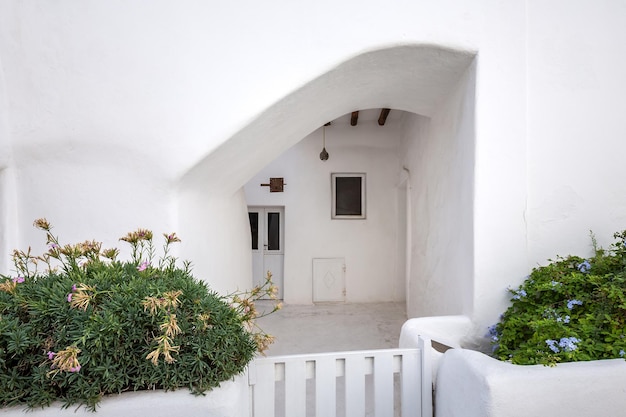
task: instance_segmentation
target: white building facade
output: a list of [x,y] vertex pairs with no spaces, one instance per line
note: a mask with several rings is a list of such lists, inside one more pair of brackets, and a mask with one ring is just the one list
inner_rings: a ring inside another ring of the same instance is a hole
[[[406,301],[408,316],[463,315],[471,317],[479,337],[507,306],[506,286],[519,284],[533,267],[558,254],[590,255],[589,229],[607,246],[613,232],[626,228],[626,189],[621,182],[626,84],[626,5],[620,1],[395,1],[387,3],[360,1],[294,3],[289,1],[212,3],[201,1],[4,1],[0,4],[0,272],[10,273],[12,248],[45,249],[40,234],[30,226],[35,218],[47,217],[63,241],[104,240],[105,246],[118,245],[118,238],[140,226],[162,232],[177,231],[183,240],[178,256],[193,261],[195,274],[220,292],[249,287],[253,282],[248,207],[281,207],[284,211],[284,300],[293,303],[313,303],[313,259],[334,258],[345,260],[345,301]],[[331,173],[366,173],[366,219],[331,219]],[[329,161],[320,161],[322,125],[354,111],[392,108],[387,125],[364,120],[355,127],[335,122],[325,130]],[[259,184],[272,177],[283,177],[286,183],[283,193],[271,193]]]

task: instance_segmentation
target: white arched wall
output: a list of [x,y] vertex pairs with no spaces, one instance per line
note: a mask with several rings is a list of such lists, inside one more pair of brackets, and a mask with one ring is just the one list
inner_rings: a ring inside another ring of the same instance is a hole
[[[410,219],[412,241],[418,243],[425,232],[430,240],[436,235],[437,246],[429,246],[433,240],[410,250],[411,275],[408,283],[409,315],[470,313],[472,304],[473,268],[472,203],[474,130],[473,126],[474,52],[427,45],[407,45],[368,52],[351,59],[322,75],[275,104],[203,160],[182,178],[179,197],[179,227],[181,234],[195,237],[183,247],[189,257],[196,260],[196,270],[205,271],[216,290],[249,286],[251,282],[248,221],[241,187],[273,160],[326,122],[355,109],[388,107],[422,115],[433,120],[431,131],[413,128],[402,134],[405,144],[399,148],[394,184],[388,184],[396,193],[401,174],[403,156],[412,175],[428,174],[411,183],[411,206],[419,209],[423,196],[418,192],[421,186],[435,189],[437,201],[430,212],[414,211]],[[394,277],[404,268],[397,264],[403,256],[396,256],[392,268]],[[375,301],[376,297],[364,293],[354,301]],[[432,161],[430,168],[421,167],[419,157]],[[295,296],[296,302],[310,302],[310,297]],[[400,298],[397,288],[386,300]],[[398,237],[396,229],[391,239],[395,245]],[[466,210],[460,216],[457,210],[460,206]],[[452,252],[447,243],[455,244]],[[311,287],[306,280],[300,284]],[[310,262],[310,255],[302,263]]]
[[409,172],[410,188],[408,193],[411,210],[409,235],[408,239],[411,243],[409,257],[410,278],[407,289],[407,310],[410,317],[461,314],[469,316],[473,315],[474,275],[474,225],[475,113],[475,91],[476,63],[473,63],[458,81],[457,85],[441,102],[430,118],[414,114],[408,121],[401,153],[403,157],[402,164]]
[[[451,92],[462,71],[449,78],[449,69],[465,67],[452,62],[469,62],[474,51],[481,51],[476,71],[474,203],[474,268],[473,315],[481,335],[507,305],[506,285],[519,283],[537,258],[527,259],[527,226],[539,240],[544,227],[535,210],[526,218],[525,205],[537,187],[543,193],[543,177],[552,171],[535,168],[541,150],[541,166],[580,173],[579,165],[560,163],[551,132],[566,123],[571,129],[558,143],[564,146],[588,142],[587,131],[597,125],[592,118],[572,117],[569,110],[577,91],[546,97],[544,90],[559,87],[560,74],[579,66],[581,59],[618,72],[623,60],[615,60],[622,26],[614,6],[601,10],[582,2],[506,2],[449,0],[444,2],[396,2],[382,9],[379,2],[351,0],[330,5],[318,2],[296,7],[289,0],[255,4],[226,3],[151,1],[148,9],[143,2],[28,2],[9,0],[0,2],[0,43],[2,111],[0,200],[4,208],[0,232],[6,252],[40,242],[42,236],[30,227],[35,217],[46,216],[55,224],[63,241],[105,240],[105,245],[119,245],[117,238],[136,226],[177,233],[184,239],[180,257],[194,261],[196,274],[221,290],[249,284],[244,203],[239,187],[271,160],[326,121],[357,108],[388,106],[431,117],[438,105],[427,87],[449,85]],[[607,88],[587,96],[590,109],[606,109],[606,117],[618,121],[620,89]],[[551,41],[569,42],[572,31],[605,48],[569,49],[569,55],[551,54],[564,49]],[[527,160],[527,106],[533,116],[532,158]],[[586,210],[587,216],[573,215],[583,226],[598,209]],[[561,37],[551,37],[554,20],[564,27]],[[619,137],[620,131],[613,122],[605,137]],[[616,79],[612,72],[600,78],[609,86]],[[5,254],[1,271],[12,272]],[[609,191],[597,187],[599,201]],[[526,171],[537,170],[530,183]],[[448,305],[453,312],[467,308]],[[544,56],[555,57],[544,66]],[[526,59],[529,46],[533,60]],[[613,148],[606,138],[603,146]]]

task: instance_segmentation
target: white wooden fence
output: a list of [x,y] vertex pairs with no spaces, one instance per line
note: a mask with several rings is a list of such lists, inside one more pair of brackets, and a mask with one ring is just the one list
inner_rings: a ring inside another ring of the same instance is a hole
[[248,376],[251,393],[253,417],[361,417],[365,416],[388,417],[396,416],[409,417],[432,417],[432,378],[430,362],[430,340],[420,340],[420,348],[375,350],[257,358],[250,364]]

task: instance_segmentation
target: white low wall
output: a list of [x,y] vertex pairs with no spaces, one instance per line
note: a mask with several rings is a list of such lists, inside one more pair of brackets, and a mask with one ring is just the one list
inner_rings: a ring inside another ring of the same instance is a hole
[[499,361],[479,352],[462,349],[454,349],[446,352],[440,360],[437,378],[435,402],[436,417],[515,417],[544,416],[618,416],[626,414],[626,361],[620,359],[559,364],[553,368],[540,365],[522,366]]
[[237,376],[234,380],[221,383],[220,387],[208,392],[203,396],[192,395],[187,389],[167,392],[161,391],[140,391],[108,396],[103,398],[95,414],[81,406],[78,410],[75,406],[62,410],[62,403],[55,403],[49,407],[27,411],[22,407],[16,407],[5,409],[0,409],[0,416],[14,417],[18,416],[39,417],[138,417],[142,416],[159,417],[186,416],[221,417],[240,417],[250,415],[247,375]]
[[[453,348],[461,348],[465,339],[470,336],[470,332],[472,328],[472,323],[468,316],[456,315],[458,316],[444,316],[426,317],[410,319],[403,324],[400,335],[399,342],[399,348],[413,348],[420,347],[419,338],[430,339],[435,346],[438,343]],[[443,354],[434,347],[431,350],[430,358],[432,369],[432,382],[436,383],[438,367]]]
[[426,317],[410,319],[405,322],[402,327],[399,342],[401,348],[417,347],[419,337],[427,338],[453,348],[460,348],[464,346],[465,339],[471,336],[472,324],[470,317],[459,315],[453,316],[446,316]]

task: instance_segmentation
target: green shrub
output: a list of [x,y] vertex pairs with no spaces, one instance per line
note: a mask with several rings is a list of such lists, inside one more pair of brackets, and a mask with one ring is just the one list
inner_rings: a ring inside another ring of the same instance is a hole
[[[72,245],[61,245],[44,218],[34,224],[46,232],[49,250],[45,255],[35,257],[28,252],[14,251],[13,257],[18,277],[0,276],[0,407],[22,405],[40,408],[60,399],[66,406],[82,403],[94,411],[102,395],[134,390],[189,388],[195,394],[203,393],[242,372],[257,351],[266,348],[272,338],[253,326],[257,314],[253,302],[261,296],[276,291],[269,278],[265,285],[250,292],[226,297],[218,295],[190,274],[189,264],[177,268],[175,258],[169,255],[170,244],[180,241],[175,234],[165,235],[164,255],[156,261],[151,231],[140,229],[121,238],[132,246],[132,260],[128,262],[117,261],[118,249],[101,250],[101,243],[93,241]],[[36,272],[41,265],[47,265],[45,273]]]
[[575,256],[561,257],[545,266],[535,268],[523,284],[516,289],[509,289],[512,295],[512,304],[502,316],[500,322],[489,329],[496,358],[518,364],[536,364],[553,365],[559,362],[581,361],[624,357],[626,348],[626,231],[613,235],[618,241],[605,250],[598,247],[592,234],[592,241],[595,254],[590,260]]

